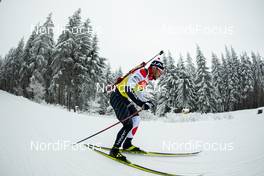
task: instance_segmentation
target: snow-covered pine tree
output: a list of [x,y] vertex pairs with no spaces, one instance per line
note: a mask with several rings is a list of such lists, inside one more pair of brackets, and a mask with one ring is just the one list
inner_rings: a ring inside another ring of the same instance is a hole
[[234,107],[234,103],[232,101],[232,97],[231,92],[232,92],[234,88],[232,87],[234,86],[232,82],[233,82],[232,79],[232,68],[231,55],[229,50],[226,45],[225,48],[225,56],[223,64],[226,68],[225,70],[226,72],[226,85],[225,89],[226,93],[226,99],[225,103],[226,107],[226,111],[231,111],[235,108],[232,107]]
[[42,37],[43,42],[47,45],[44,47],[43,46],[45,53],[45,55],[44,55],[47,62],[46,71],[45,71],[43,76],[45,81],[45,98],[46,102],[51,103],[53,103],[53,100],[51,92],[49,92],[49,89],[52,77],[52,71],[51,64],[53,60],[53,56],[55,47],[54,34],[54,24],[52,18],[52,13],[50,13],[47,18],[46,21],[41,27],[45,29],[45,33],[43,33],[43,39]]
[[17,95],[22,95],[23,92],[21,87],[19,83],[20,76],[19,71],[23,62],[23,57],[24,45],[24,39],[22,38],[19,42],[17,47],[15,48],[11,48],[5,58],[1,71],[2,72],[1,75],[2,75],[1,82],[3,90],[4,90]]
[[192,80],[194,80],[196,75],[196,69],[194,64],[193,61],[192,57],[191,57],[189,52],[187,52],[186,63],[186,68],[187,72],[191,77]]
[[87,110],[89,110],[91,108],[92,104],[96,99],[97,101],[97,92],[96,85],[97,83],[101,84],[104,83],[104,77],[106,64],[105,63],[106,58],[99,57],[98,49],[99,51],[98,44],[98,40],[96,35],[94,35],[92,39],[91,51],[90,52],[88,56],[87,55],[88,59],[85,68],[87,69],[87,73],[85,79],[86,79],[82,90],[83,92],[83,98],[84,96],[86,100],[86,104],[85,105]]
[[[59,87],[65,87],[65,83],[67,88],[61,88],[66,90],[66,95],[71,97],[67,98],[67,100],[72,105],[67,104],[68,108],[75,108],[77,105],[80,110],[89,110],[91,103],[95,101],[96,95],[96,83],[103,81],[103,70],[105,66],[105,59],[98,56],[98,41],[97,36],[92,34],[92,26],[90,25],[90,21],[88,18],[83,24],[81,21],[81,15],[80,17],[81,9],[75,12],[73,16],[69,18],[69,22],[67,26],[67,30],[60,37],[57,46],[57,55],[55,55],[55,61],[53,62],[54,68],[63,68],[62,62],[66,62],[69,65],[67,73],[71,74],[67,76],[68,80],[64,77],[58,75],[63,75],[60,69],[57,69],[56,73],[54,73],[54,78],[52,82],[52,86],[49,88],[53,90],[53,93],[56,89],[58,91],[54,94],[61,94]],[[55,84],[57,80],[61,84]]]
[[223,97],[224,90],[223,83],[224,85],[223,78],[224,72],[220,62],[216,54],[212,53],[212,67],[211,71],[212,79],[212,85],[214,89],[216,102],[216,111],[219,112],[223,112],[224,110],[224,95]]
[[[0,56],[0,72],[1,74],[1,70],[4,62],[3,63],[3,59],[1,55]],[[1,78],[1,77],[0,76],[0,78]]]
[[177,108],[177,104],[176,99],[177,95],[176,91],[177,89],[177,85],[176,83],[179,77],[179,73],[178,69],[175,65],[175,61],[170,52],[168,52],[168,71],[169,69],[167,76],[166,75],[165,79],[167,83],[168,100],[169,106],[172,110],[173,109]]
[[168,70],[168,60],[166,56],[166,54],[164,54],[162,60],[163,64],[164,62],[165,70],[165,75],[164,73],[158,81],[158,84],[157,84],[159,88],[165,88],[163,89],[158,89],[161,90],[157,92],[158,99],[157,104],[156,114],[160,116],[163,116],[169,111],[167,98],[166,91],[166,85],[167,83],[164,78],[167,76]]
[[163,60],[165,67],[165,74],[162,75],[159,81],[158,86],[163,88],[161,90],[159,93],[159,99],[157,109],[157,114],[161,116],[163,116],[168,112],[176,108],[176,93],[177,87],[176,82],[178,78],[177,71],[177,70],[174,64],[174,60],[169,51],[168,56],[165,56],[164,54]]
[[14,59],[15,48],[11,48],[5,56],[4,59],[3,64],[1,70],[1,89],[8,92],[11,92],[12,86],[13,84],[11,83],[13,76],[12,70],[13,71],[12,67],[13,57]]
[[[28,88],[27,87],[28,92],[32,94],[34,99],[39,102],[41,97],[44,100],[50,100],[48,89],[50,83],[51,75],[51,70],[50,65],[52,61],[52,56],[54,47],[53,30],[54,25],[51,18],[52,14],[50,13],[47,18],[45,22],[38,30],[38,34],[36,37],[32,42],[32,58],[31,67],[34,69],[30,78],[30,82]],[[44,90],[44,96],[42,91],[36,91],[32,89],[36,87],[37,87],[41,90]],[[37,93],[41,93],[38,96]]]
[[75,97],[75,104],[80,108],[78,109],[83,110],[87,109],[88,100],[90,95],[87,95],[87,90],[88,92],[89,86],[87,86],[87,84],[90,79],[88,74],[90,66],[89,65],[90,54],[92,49],[92,27],[89,19],[87,19],[82,23],[81,27],[80,32],[76,34],[76,42],[79,46],[80,53],[79,57],[78,64],[76,64],[76,72],[75,70],[76,75],[74,76],[78,79],[73,80],[75,81],[74,85],[79,85],[75,87],[75,92],[77,93]]
[[249,58],[246,53],[242,53],[244,54],[240,57],[241,61],[241,69],[240,67],[241,71],[240,76],[241,78],[240,85],[241,91],[240,89],[241,95],[241,107],[238,109],[252,108],[252,104],[250,101],[250,97],[252,100],[253,86],[253,72],[251,68],[252,68],[252,64]]
[[2,83],[3,75],[3,68],[4,67],[3,64],[4,66],[4,61],[1,55],[0,56],[0,89],[3,89],[2,85],[3,87]]
[[74,74],[75,79],[73,80],[75,87],[74,86],[75,97],[74,95],[75,106],[78,106],[80,110],[88,110],[89,102],[93,96],[94,99],[95,91],[95,79],[92,83],[90,72],[93,66],[91,64],[91,56],[94,49],[93,44],[92,27],[90,23],[90,19],[86,19],[81,25],[81,32],[77,34],[76,35],[76,41],[79,47],[79,50],[80,54],[78,58],[78,60],[76,60],[75,67],[76,69],[74,70],[75,76]]
[[110,102],[109,104],[110,95],[111,94],[107,93],[105,85],[109,85],[113,84],[114,80],[113,73],[111,71],[111,67],[109,63],[106,66],[105,70],[103,74],[103,82],[102,82],[104,86],[101,86],[104,87],[103,91],[98,92],[98,102],[100,106],[99,107],[99,112],[100,114],[104,114],[107,113],[110,108]]
[[13,64],[12,64],[14,71],[13,69],[14,79],[14,84],[13,91],[14,89],[14,94],[19,95],[23,95],[23,91],[19,81],[20,79],[20,74],[19,72],[21,68],[23,61],[24,44],[24,40],[23,38],[19,41],[18,45],[15,50]]
[[197,61],[197,73],[195,83],[196,83],[197,95],[197,103],[196,101],[198,111],[202,113],[215,112],[215,102],[216,102],[214,93],[213,88],[211,82],[211,76],[206,65],[206,60],[204,56],[201,51],[199,46],[197,46],[196,63]]
[[[33,97],[33,100],[39,103],[42,103],[40,102],[44,101],[45,91],[45,89],[43,85],[39,80],[39,78],[43,75],[40,75],[40,73],[36,71],[36,73],[34,70],[33,74],[30,79],[30,83],[28,89],[27,87],[28,92],[32,93]],[[43,79],[42,81],[44,81]]]
[[176,91],[176,97],[177,109],[180,109],[187,108],[191,110],[194,110],[195,108],[195,90],[194,83],[191,77],[192,77],[191,74],[188,74],[184,64],[181,54],[177,65],[178,74],[178,78],[176,81],[177,88]]
[[223,89],[222,92],[221,96],[222,98],[222,102],[224,107],[224,111],[229,111],[229,86],[230,78],[228,72],[229,68],[228,66],[227,59],[223,56],[225,55],[221,54],[222,66],[221,68],[222,72],[222,84],[221,84]]
[[254,108],[259,107],[264,105],[264,100],[263,102],[264,96],[264,62],[259,54],[258,55],[253,52],[251,53],[252,63],[252,67],[251,69],[253,73],[253,95],[254,93],[253,100],[253,106]]
[[26,43],[26,45],[24,49],[23,60],[21,68],[19,73],[20,75],[20,86],[22,87],[23,91],[23,95],[24,97],[32,99],[33,97],[34,96],[27,91],[30,83],[30,79],[33,73],[34,69],[34,63],[33,46],[33,42],[39,34],[37,32],[38,28],[36,25],[35,27]]
[[229,52],[227,48],[226,49],[227,61],[229,80],[228,85],[229,99],[228,103],[229,107],[228,109],[229,111],[236,110],[238,109],[240,100],[240,89],[241,91],[240,84],[240,69],[239,71],[240,63],[238,59],[237,55],[233,48],[231,46],[231,53]]
[[82,54],[80,51],[80,46],[76,40],[77,36],[80,32],[81,24],[81,17],[80,15],[81,11],[79,8],[70,18],[69,16],[69,21],[66,27],[66,30],[60,35],[56,46],[54,55],[54,59],[51,65],[53,70],[51,84],[49,89],[52,94],[54,98],[54,102],[63,105],[67,106],[69,110],[73,109],[77,106],[75,99],[80,92],[74,92],[74,88],[79,87],[79,85],[75,82],[81,82],[77,77],[82,69],[83,68],[79,63],[80,57]]
[[[92,49],[92,28],[91,23],[89,18],[87,18],[83,23],[81,27],[81,31],[76,37],[77,44],[78,42],[80,46],[79,50],[80,48],[81,54],[82,52],[84,58],[81,58],[86,60],[90,53]],[[87,57],[84,57],[85,56]]]
[[260,62],[261,76],[262,83],[261,96],[259,97],[260,99],[260,107],[264,106],[264,59],[258,52],[257,57],[259,58]]
[[90,69],[88,71],[89,76],[92,82],[98,82],[102,81],[103,72],[106,65],[105,62],[106,58],[99,57],[98,49],[99,51],[98,44],[98,40],[97,35],[94,35],[92,39],[92,48],[91,52],[89,56],[89,60],[88,62]]
[[152,101],[155,105],[151,110],[154,115],[156,115],[157,111],[157,101],[158,103],[160,98],[159,97],[160,94],[158,93],[163,90],[157,86],[157,82],[149,82],[149,85],[147,86],[147,90],[144,91],[147,91],[148,95],[148,100]]

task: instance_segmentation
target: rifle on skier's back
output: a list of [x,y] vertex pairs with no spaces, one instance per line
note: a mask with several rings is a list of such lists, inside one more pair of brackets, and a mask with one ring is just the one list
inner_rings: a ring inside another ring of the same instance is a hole
[[131,70],[126,74],[123,76],[117,78],[114,84],[109,87],[111,88],[107,87],[107,92],[114,90],[115,86],[119,83],[129,75],[137,70],[142,68],[144,67],[151,61],[158,56],[162,55],[164,53],[162,49],[161,51],[149,60],[146,62],[142,62],[142,63]]

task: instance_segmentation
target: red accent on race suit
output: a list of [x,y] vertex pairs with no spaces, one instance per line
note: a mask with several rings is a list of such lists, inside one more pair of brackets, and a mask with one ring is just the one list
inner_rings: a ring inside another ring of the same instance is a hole
[[143,81],[138,82],[138,84],[143,90],[147,85],[148,84],[146,80],[141,80]]
[[139,127],[136,127],[132,129],[132,135],[134,136],[138,128]]
[[140,70],[140,73],[145,79],[147,75],[147,72],[145,68],[144,68]]

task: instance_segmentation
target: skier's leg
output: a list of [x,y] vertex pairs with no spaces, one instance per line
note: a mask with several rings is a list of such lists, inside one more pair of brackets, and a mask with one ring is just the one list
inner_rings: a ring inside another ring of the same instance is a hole
[[[131,103],[123,97],[117,92],[113,92],[110,97],[110,103],[112,106],[119,121],[121,121],[130,115],[130,110],[129,112],[128,105]],[[115,147],[119,148],[122,144],[130,130],[131,130],[133,126],[133,122],[132,119],[129,119],[124,122],[122,122],[123,124],[123,126],[118,133],[115,141],[114,146]]]
[[[110,97],[110,103],[114,110],[117,117],[119,121],[121,121],[130,115],[128,108],[129,101],[127,100],[123,97],[117,92],[112,92],[112,93]],[[113,147],[110,152],[110,155],[120,159],[125,160],[125,157],[120,154],[119,149],[126,137],[129,132],[132,128],[133,127],[133,123],[132,119],[129,119],[124,122],[122,122],[123,126],[118,133],[115,140]]]
[[124,143],[123,146],[124,149],[127,149],[132,146],[132,141],[135,134],[138,128],[140,122],[140,118],[139,116],[135,116],[132,118],[133,126],[131,130],[130,130]]
[[133,126],[133,124],[132,119],[129,119],[124,122],[126,123],[123,123],[123,126],[119,131],[116,137],[115,142],[111,150],[110,151],[110,155],[125,161],[126,159],[126,157],[122,155],[119,151],[119,149],[126,138],[126,137],[131,130]]
[[139,116],[135,116],[132,118],[133,126],[133,127],[130,131],[127,136],[127,138],[133,138],[138,128],[140,121],[140,117]]
[[[132,118],[133,126],[129,133],[128,134],[126,139],[123,145],[124,150],[125,149],[130,149],[128,148],[133,147],[132,142],[134,136],[138,128],[140,121],[140,119],[139,114],[137,114],[133,117]],[[134,105],[132,104],[130,104],[129,109],[130,114],[132,114],[136,112],[137,111]]]
[[125,124],[124,122],[123,126],[118,133],[114,144],[114,147],[119,148],[120,148],[122,143],[123,143],[126,138],[126,137],[131,130],[133,126],[133,124],[132,119],[129,119]]

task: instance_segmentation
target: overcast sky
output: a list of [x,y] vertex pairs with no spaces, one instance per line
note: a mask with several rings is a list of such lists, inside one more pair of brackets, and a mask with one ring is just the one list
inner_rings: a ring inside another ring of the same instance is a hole
[[181,52],[184,57],[188,50],[194,58],[196,45],[199,44],[206,57],[211,57],[212,50],[219,55],[224,51],[224,45],[232,45],[238,53],[245,51],[249,52],[253,50],[264,56],[264,47],[263,43],[264,39],[264,1],[260,0],[187,0],[135,0],[131,1],[121,0],[46,0],[3,0],[0,3],[0,55],[4,56],[12,46],[16,46],[23,35],[27,41],[33,26],[38,23],[42,24],[51,11],[53,14],[53,20],[55,25],[56,39],[60,33],[61,28],[67,24],[69,18],[78,8],[82,8],[82,19],[89,18],[99,39],[100,55],[109,59],[111,66],[115,69],[121,66],[124,71],[150,58],[162,49],[165,51],[171,51],[172,55],[177,58]]

